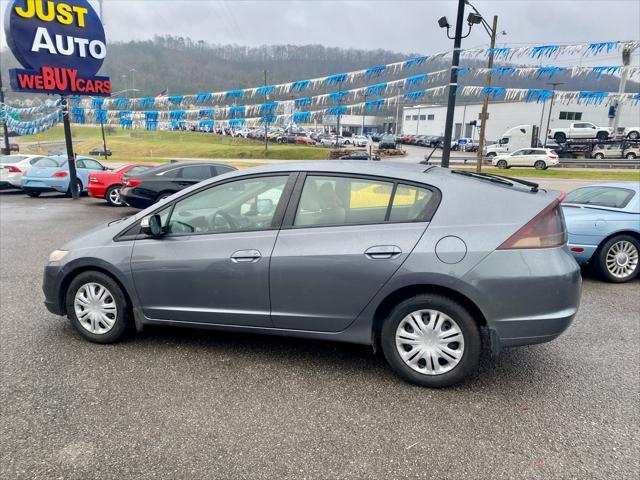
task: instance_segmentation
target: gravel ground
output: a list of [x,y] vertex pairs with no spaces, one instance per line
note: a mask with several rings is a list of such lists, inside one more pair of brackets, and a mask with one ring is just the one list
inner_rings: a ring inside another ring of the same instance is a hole
[[485,355],[477,377],[451,390],[428,390],[408,385],[394,376],[381,357],[362,346],[194,330],[152,328],[118,345],[102,346],[86,343],[74,332],[68,321],[48,313],[42,303],[41,272],[49,252],[89,227],[129,213],[127,209],[113,209],[91,198],[73,202],[61,196],[45,195],[38,199],[0,192],[0,388],[0,479],[186,478],[430,478],[535,479],[568,478],[637,479],[640,472],[639,395],[640,282],[614,286],[586,277],[581,311],[567,334],[548,344],[508,350],[495,360]]

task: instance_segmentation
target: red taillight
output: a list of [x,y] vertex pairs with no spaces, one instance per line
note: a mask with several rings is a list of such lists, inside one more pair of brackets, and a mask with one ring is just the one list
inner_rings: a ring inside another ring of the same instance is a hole
[[553,248],[561,246],[565,244],[567,240],[567,234],[563,215],[560,206],[560,202],[564,197],[564,193],[561,196],[503,243],[497,250],[518,249]]
[[129,179],[126,184],[125,187],[130,188],[134,187],[140,184],[141,182],[140,180],[136,179]]
[[4,167],[9,173],[21,173],[22,171],[17,167],[9,165]]
[[59,171],[55,173],[54,173],[52,177],[55,178],[63,178],[68,176],[68,172],[66,171]]

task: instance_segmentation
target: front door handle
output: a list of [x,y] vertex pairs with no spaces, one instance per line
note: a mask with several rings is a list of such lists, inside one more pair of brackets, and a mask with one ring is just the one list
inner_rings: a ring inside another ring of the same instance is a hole
[[364,252],[365,256],[370,259],[375,260],[390,259],[394,259],[398,257],[402,252],[399,246],[391,245],[384,245],[382,246],[375,246],[371,247]]
[[254,263],[261,259],[261,253],[257,250],[240,250],[232,254],[231,259],[234,263]]

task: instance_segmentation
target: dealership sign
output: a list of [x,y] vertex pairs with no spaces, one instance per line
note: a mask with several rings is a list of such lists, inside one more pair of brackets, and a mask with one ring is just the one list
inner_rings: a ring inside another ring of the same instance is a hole
[[96,12],[87,0],[67,0],[63,1],[41,0],[12,0],[5,15],[5,28],[8,44],[13,53],[25,69],[14,69],[10,71],[11,85],[15,91],[74,95],[109,96],[111,92],[111,84],[108,77],[95,76],[101,67],[106,54],[106,44],[104,28]]

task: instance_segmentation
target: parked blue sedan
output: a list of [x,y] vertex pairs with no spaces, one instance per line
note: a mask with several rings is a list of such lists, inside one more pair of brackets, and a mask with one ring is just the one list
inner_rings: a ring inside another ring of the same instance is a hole
[[[70,194],[70,184],[68,159],[66,155],[60,155],[56,156],[44,157],[33,165],[31,169],[22,177],[21,182],[22,189],[31,197],[38,197],[41,193],[56,191],[63,193]],[[79,192],[85,192],[88,185],[88,175],[93,172],[107,170],[102,164],[93,158],[81,156],[76,156],[76,165],[78,188]]]
[[563,202],[563,209],[569,237],[569,247],[578,263],[592,265],[604,279],[610,282],[620,283],[629,281],[636,277],[640,269],[639,263],[640,241],[640,182],[618,182],[614,183],[596,184],[579,188],[568,193]]

